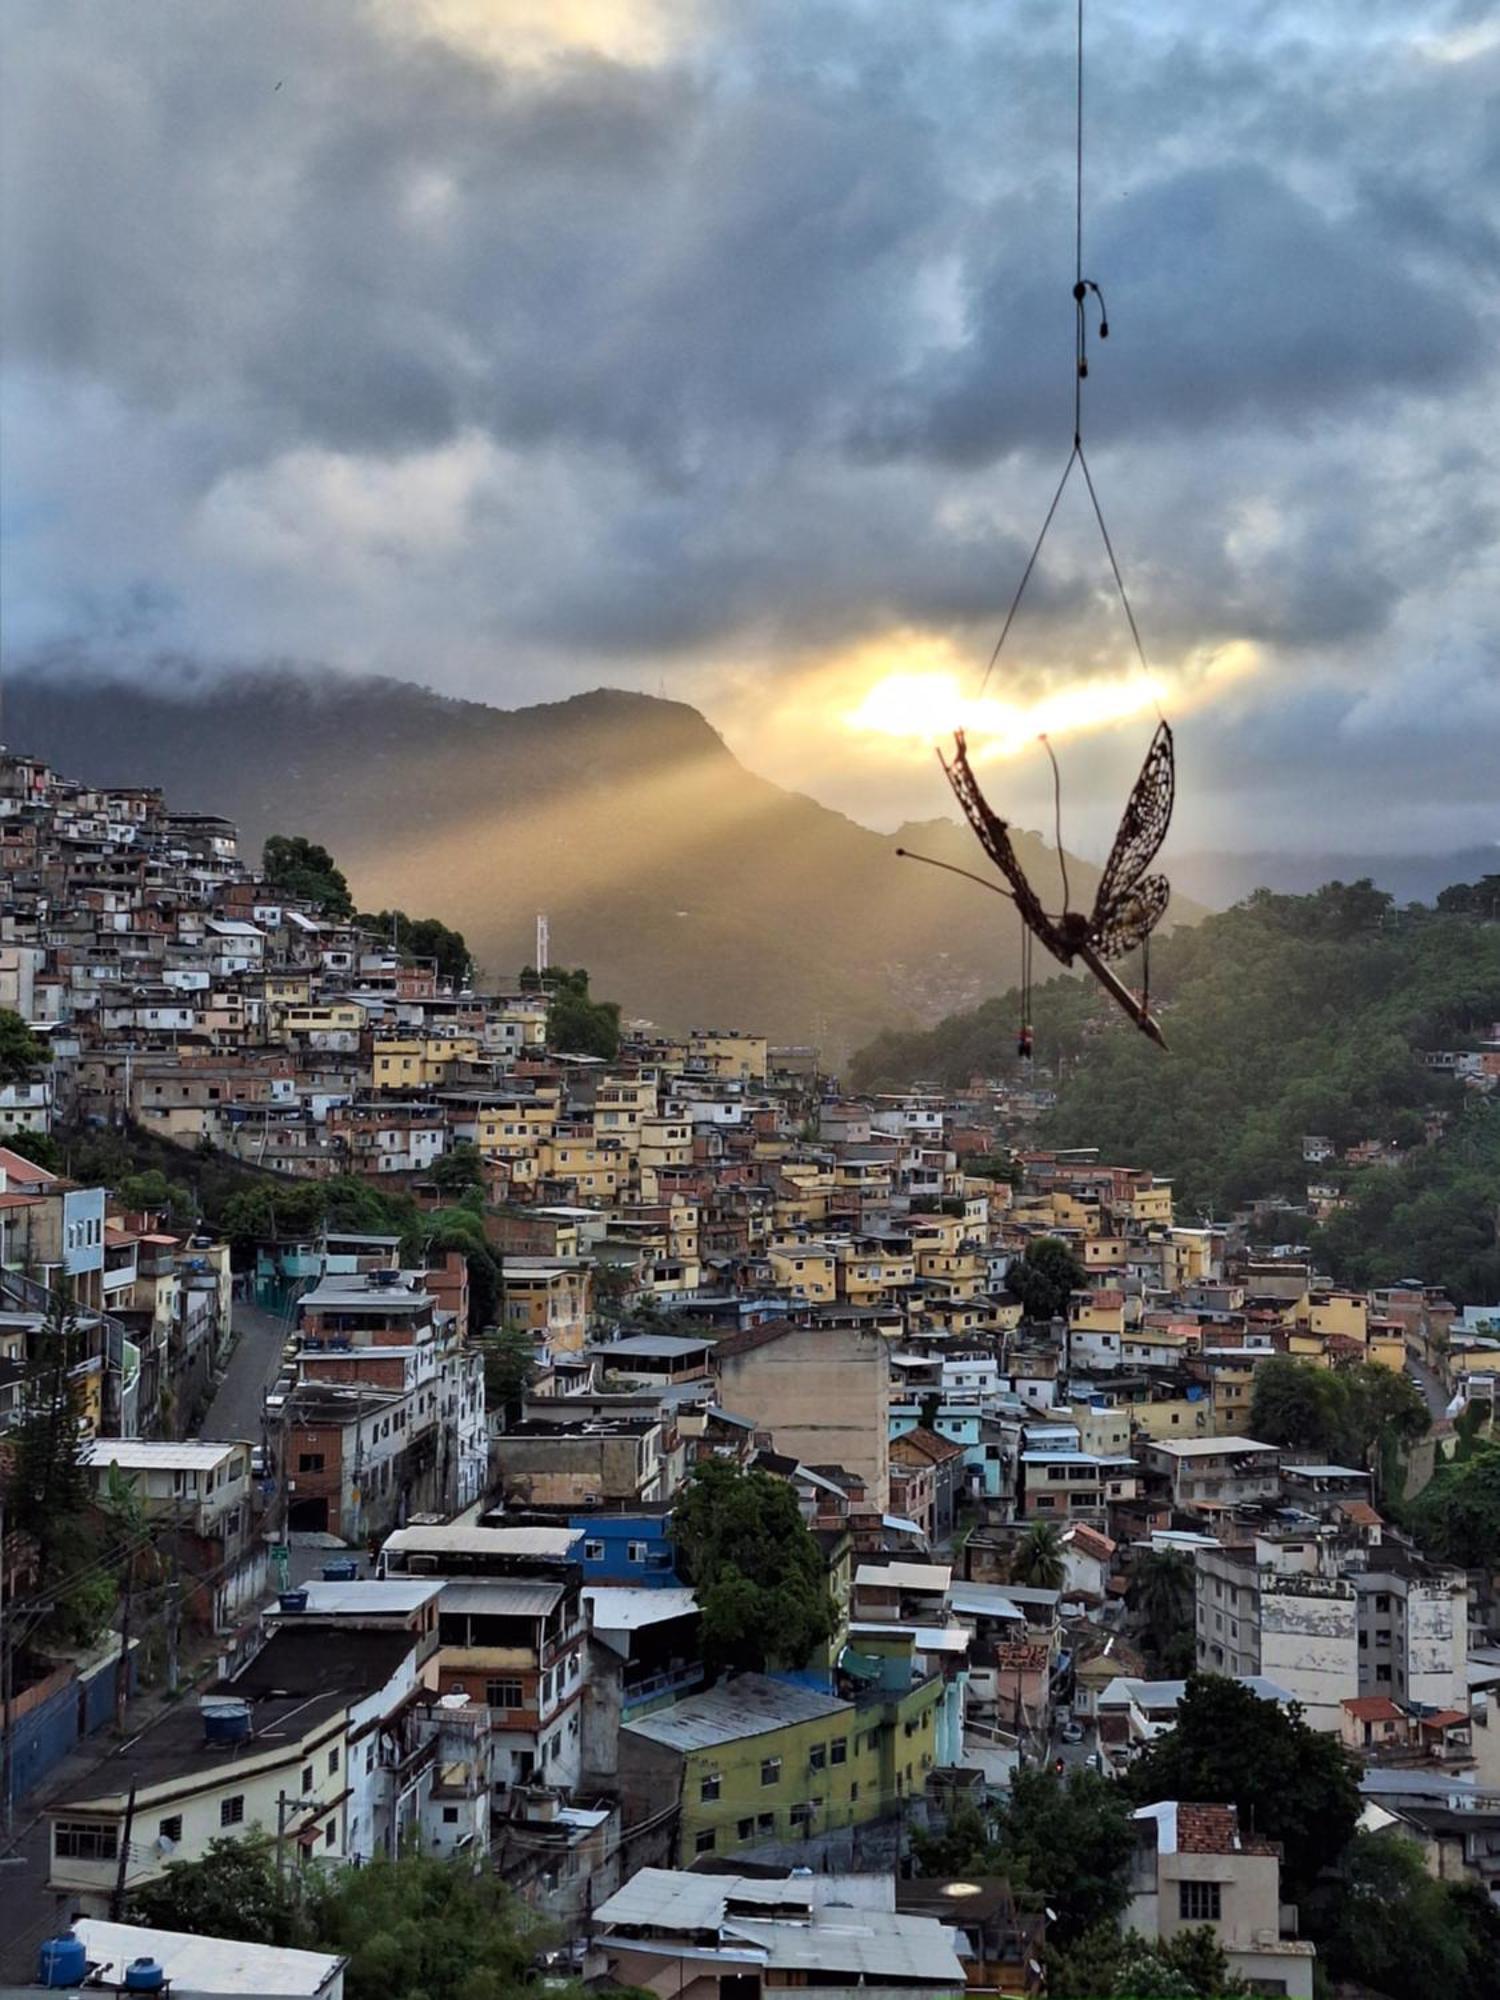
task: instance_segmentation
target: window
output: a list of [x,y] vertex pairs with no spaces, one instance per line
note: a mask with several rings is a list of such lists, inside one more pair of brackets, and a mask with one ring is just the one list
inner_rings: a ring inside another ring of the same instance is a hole
[[1186,1880],[1179,1883],[1179,1916],[1181,1921],[1194,1924],[1219,1921],[1221,1914],[1221,1884],[1215,1881],[1200,1881]]
[[505,1679],[486,1681],[486,1702],[489,1707],[510,1710],[520,1709],[523,1704],[523,1684],[518,1680]]
[[779,1782],[781,1771],[781,1758],[763,1758],[761,1765],[761,1782],[763,1786],[773,1785]]
[[832,1739],[829,1749],[829,1758],[830,1764],[835,1766],[844,1764],[847,1759],[847,1739],[843,1738]]
[[605,1546],[602,1540],[591,1539],[584,1542],[583,1557],[586,1562],[595,1563],[603,1561],[605,1557]]
[[716,1846],[716,1831],[712,1829],[706,1829],[699,1832],[695,1838],[695,1853],[700,1855],[713,1852]]
[[54,1831],[54,1852],[57,1857],[85,1860],[112,1861],[118,1857],[118,1828],[111,1823],[64,1821],[56,1824]]
[[700,1783],[700,1803],[715,1803],[720,1797],[721,1775],[716,1772],[702,1776]]
[[741,1841],[746,1841],[752,1838],[755,1831],[755,1820],[751,1817],[738,1819],[736,1828],[737,1838]]
[[442,1810],[443,1823],[449,1825],[457,1824],[459,1819],[459,1808],[455,1806],[445,1806]]
[[332,1848],[336,1841],[336,1822],[331,1818],[325,1828],[324,1845],[328,1848]]
[[860,1785],[857,1780],[850,1783],[850,1800],[851,1804],[858,1802],[860,1794]]
[[243,1794],[237,1794],[222,1799],[220,1805],[220,1827],[226,1827],[243,1824],[245,1815],[245,1800]]
[[811,1746],[809,1752],[809,1765],[812,1770],[821,1770],[825,1768],[827,1757],[826,1752],[828,1747],[824,1744],[820,1743]]
[[776,1816],[774,1811],[758,1814],[756,1823],[758,1835],[774,1834],[776,1826]]
[[175,1843],[180,1842],[182,1836],[183,1820],[180,1814],[164,1818],[158,1823],[158,1838]]
[[320,1472],[324,1470],[325,1464],[324,1455],[320,1453],[303,1453],[299,1455],[298,1468],[300,1473]]
[[815,1816],[815,1808],[811,1803],[803,1802],[792,1806],[789,1813],[789,1821],[792,1826],[808,1826]]
[[336,1774],[339,1768],[339,1751],[336,1746],[328,1752],[327,1761],[327,1771],[330,1776]]
[[644,1541],[632,1540],[627,1543],[627,1559],[634,1564],[645,1564],[648,1554],[648,1546]]
[[312,1764],[304,1766],[301,1775],[301,1789],[304,1794],[310,1792],[314,1785],[314,1768]]

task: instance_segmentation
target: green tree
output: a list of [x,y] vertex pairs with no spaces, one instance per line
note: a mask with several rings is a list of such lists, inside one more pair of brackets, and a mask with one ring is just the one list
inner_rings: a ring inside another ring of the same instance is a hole
[[483,1157],[478,1147],[468,1142],[459,1142],[433,1162],[430,1178],[440,1193],[457,1196],[473,1188],[484,1189]]
[[471,957],[464,936],[434,918],[411,918],[403,911],[383,911],[361,915],[356,921],[385,940],[393,938],[397,949],[407,961],[433,959],[438,976],[459,988],[467,982]]
[[498,1326],[484,1335],[486,1404],[489,1411],[501,1413],[508,1422],[518,1414],[526,1391],[537,1376],[534,1340],[530,1332],[520,1327]]
[[221,1230],[235,1252],[242,1256],[260,1244],[315,1235],[323,1224],[329,1203],[324,1186],[312,1182],[287,1184],[264,1182],[234,1192],[224,1203],[218,1219]]
[[196,1862],[168,1861],[163,1874],[133,1890],[127,1914],[130,1922],[210,1937],[232,1938],[252,1943],[286,1946],[312,1942],[300,1922],[291,1886],[278,1878],[271,1838],[259,1834],[241,1838],[223,1837],[210,1840],[204,1857]]
[[161,1169],[153,1168],[143,1172],[127,1175],[119,1180],[115,1192],[122,1206],[128,1211],[162,1213],[185,1224],[197,1220],[197,1206],[191,1188],[187,1182],[171,1180]]
[[1431,1481],[1407,1508],[1406,1519],[1413,1534],[1430,1557],[1465,1568],[1489,1567],[1500,1544],[1500,1445],[1476,1440],[1468,1458],[1441,1466]]
[[1101,1922],[1117,1918],[1127,1902],[1126,1866],[1135,1844],[1128,1803],[1117,1786],[1092,1770],[1074,1768],[1061,1778],[1049,1769],[1018,1769],[994,1819],[994,1841],[1002,1872],[1057,1914],[1049,1923],[1049,1936],[1065,1946]]
[[262,872],[268,887],[284,895],[318,905],[328,917],[350,918],[355,910],[347,881],[327,849],[302,835],[273,834],[265,841],[262,858]]
[[1404,1448],[1427,1430],[1430,1418],[1421,1394],[1409,1377],[1381,1365],[1365,1363],[1331,1369],[1280,1354],[1260,1363],[1255,1370],[1250,1416],[1251,1434],[1269,1443],[1313,1451],[1330,1460],[1364,1466],[1371,1464],[1382,1437],[1388,1436]]
[[832,1635],[834,1624],[825,1560],[803,1520],[792,1485],[763,1471],[743,1472],[722,1460],[712,1459],[695,1465],[675,1504],[671,1529],[680,1567],[694,1588],[701,1611],[704,1658],[714,1674],[730,1666],[758,1669],[803,1667]]
[[1313,1915],[1321,1931],[1320,1950],[1331,1976],[1369,1986],[1393,2000],[1425,2000],[1440,1994],[1447,2000],[1490,2000],[1500,1988],[1500,1919],[1485,1892],[1466,1893],[1477,1885],[1444,1883],[1428,1875],[1420,1848],[1409,1837],[1389,1831],[1357,1835],[1343,1863],[1337,1891],[1321,1897]]
[[1063,1240],[1053,1237],[1040,1237],[1028,1242],[1023,1258],[1009,1266],[1006,1279],[1007,1288],[1021,1303],[1028,1320],[1041,1321],[1067,1315],[1071,1294],[1086,1287],[1087,1275],[1081,1262]]
[[1038,1521],[1028,1526],[1012,1550],[1009,1567],[1010,1580],[1015,1584],[1036,1589],[1056,1590],[1062,1587],[1066,1571],[1064,1550],[1060,1528],[1055,1523]]
[[1184,1634],[1193,1635],[1196,1570],[1192,1561],[1181,1549],[1146,1550],[1137,1555],[1131,1575],[1129,1593],[1131,1606],[1142,1621],[1150,1648],[1160,1659]]
[[1283,1844],[1283,1895],[1295,1901],[1316,1882],[1321,1869],[1336,1860],[1352,1837],[1360,1813],[1359,1768],[1336,1737],[1309,1727],[1295,1702],[1285,1709],[1225,1676],[1195,1675],[1189,1681],[1173,1729],[1156,1740],[1128,1772],[1123,1788],[1137,1805],[1167,1799],[1236,1805],[1243,1830]]
[[1049,1941],[1059,1949],[1071,1948],[1100,1925],[1113,1925],[1128,1900],[1126,1865],[1135,1845],[1129,1805],[1119,1788],[1093,1771],[1075,1768],[1062,1778],[1052,1771],[1021,1769],[1014,1774],[1009,1791],[987,1817],[970,1805],[957,1809],[944,1832],[935,1836],[914,1829],[913,1852],[919,1873],[929,1876],[1004,1875],[1021,1899],[1049,1908]]
[[12,1010],[0,1008],[0,1086],[27,1082],[51,1061],[50,1051],[46,1042],[34,1034],[22,1016]]
[[26,1535],[36,1548],[38,1572],[49,1595],[31,1627],[43,1644],[82,1645],[92,1643],[106,1622],[116,1596],[112,1565],[100,1565],[101,1542],[82,1456],[78,1390],[72,1372],[85,1358],[84,1344],[69,1299],[56,1295],[33,1344],[22,1389],[21,1416],[6,1435],[9,1449],[4,1479],[7,1531]]
[[550,993],[546,1043],[555,1052],[595,1056],[612,1062],[618,1054],[620,1043],[620,1009],[617,1003],[593,1000],[589,992],[589,974],[583,969],[550,968],[540,978]]
[[312,1887],[306,1923],[322,1948],[348,1954],[345,1985],[346,2000],[518,2000],[534,1991],[531,1962],[550,1934],[490,1869],[477,1871],[459,1862],[408,1853],[395,1861],[380,1856],[359,1869],[344,1869]]
[[47,1133],[22,1129],[8,1135],[4,1142],[9,1151],[53,1173],[62,1173],[64,1164],[62,1149],[56,1139]]
[[1150,1940],[1131,1930],[1123,1934],[1113,1925],[1102,1925],[1087,1933],[1070,1951],[1049,1947],[1047,1954],[1047,1992],[1050,2000],[1161,2000],[1227,2000],[1227,1996],[1247,1994],[1249,1988],[1229,1974],[1227,1957],[1212,1928],[1202,1926],[1178,1932],[1168,1940]]

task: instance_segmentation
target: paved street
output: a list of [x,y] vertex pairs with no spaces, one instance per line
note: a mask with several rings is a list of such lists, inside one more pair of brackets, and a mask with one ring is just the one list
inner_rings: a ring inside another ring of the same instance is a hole
[[1450,1397],[1437,1376],[1426,1364],[1408,1353],[1406,1368],[1421,1391],[1433,1417],[1441,1417],[1445,1413]]
[[208,1439],[247,1439],[255,1443],[261,1440],[262,1398],[275,1378],[290,1325],[288,1320],[246,1303],[236,1303],[232,1311],[236,1338],[223,1381],[197,1434]]

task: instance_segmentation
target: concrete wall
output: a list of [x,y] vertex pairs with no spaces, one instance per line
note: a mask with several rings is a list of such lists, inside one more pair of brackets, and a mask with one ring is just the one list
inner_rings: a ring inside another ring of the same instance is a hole
[[856,1329],[791,1328],[769,1343],[717,1358],[722,1405],[772,1432],[778,1450],[809,1464],[835,1463],[864,1478],[873,1507],[884,1513],[889,1507],[888,1419],[890,1392],[888,1351],[880,1335]]

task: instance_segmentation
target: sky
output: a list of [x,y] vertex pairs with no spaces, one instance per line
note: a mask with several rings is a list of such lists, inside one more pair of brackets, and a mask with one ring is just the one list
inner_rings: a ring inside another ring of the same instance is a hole
[[1107,295],[1111,338],[1092,342],[1084,441],[1150,661],[1140,668],[1075,480],[982,701],[979,681],[1072,440],[1074,20],[1071,0],[159,0],[8,0],[0,26],[0,482],[4,659],[50,672],[277,661],[395,674],[508,707],[614,684],[694,701],[753,769],[883,827],[949,809],[932,744],[964,720],[993,800],[1027,825],[1051,814],[1043,728],[1062,760],[1071,846],[1102,847],[1162,708],[1178,728],[1180,840],[1195,848],[1433,851],[1500,838],[1500,565],[1496,340],[1500,229],[1500,19],[1480,0],[1089,0],[1084,267]]

